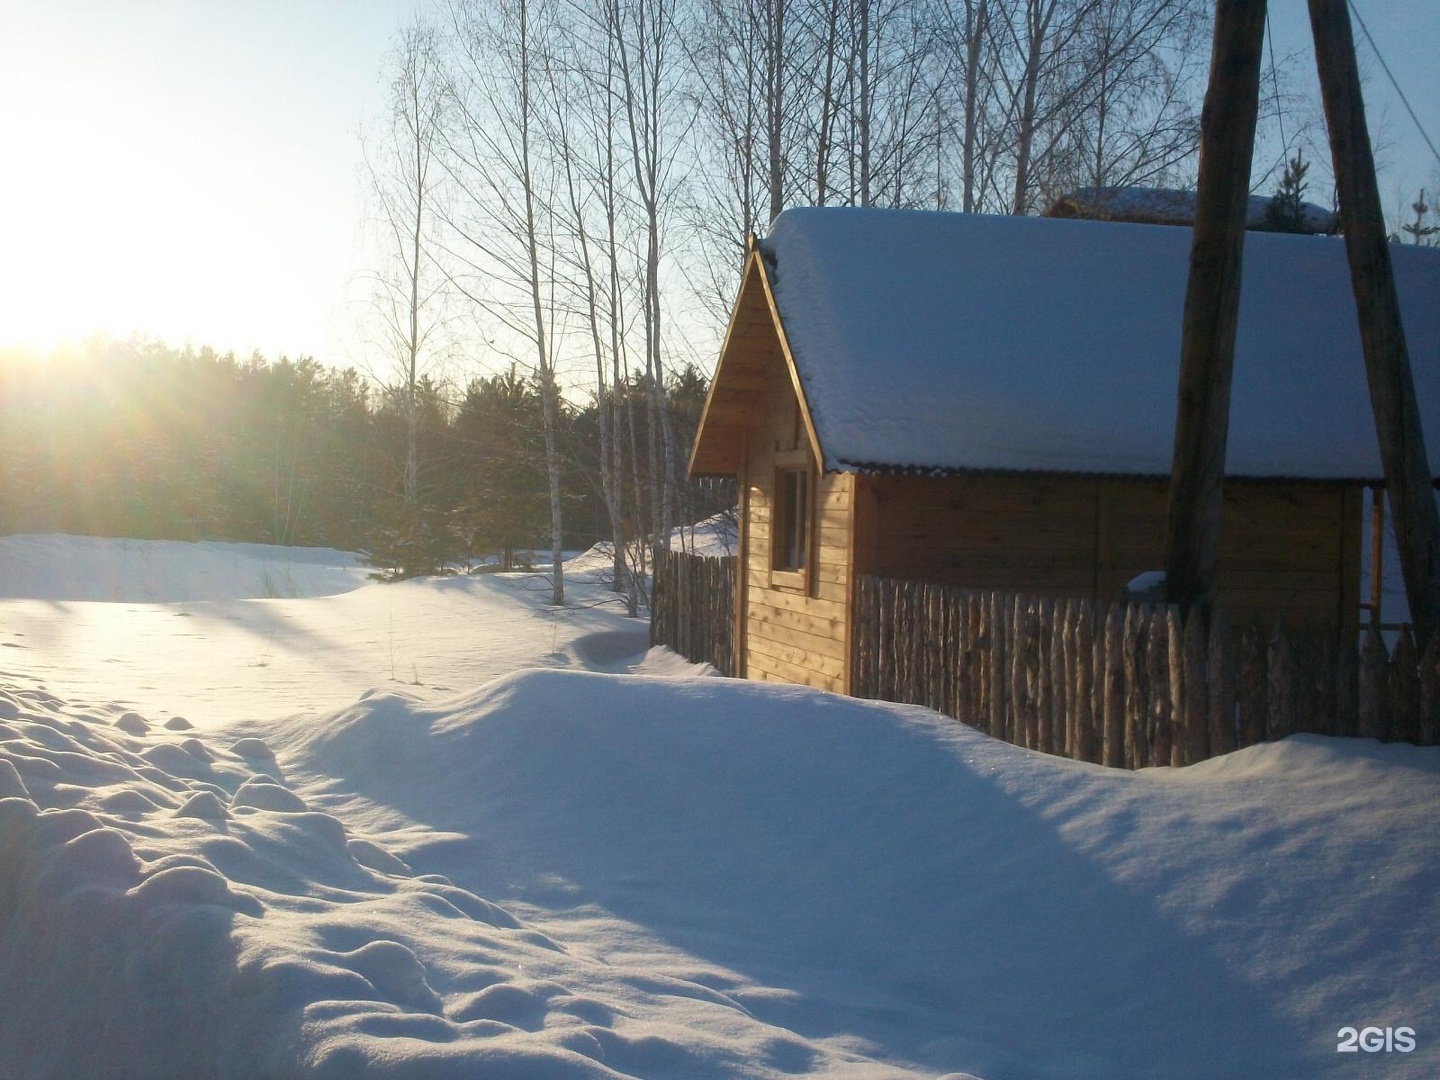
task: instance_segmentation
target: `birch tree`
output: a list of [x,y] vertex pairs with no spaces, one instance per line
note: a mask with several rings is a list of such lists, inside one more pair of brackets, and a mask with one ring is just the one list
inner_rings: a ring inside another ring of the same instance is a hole
[[563,604],[561,469],[556,430],[559,405],[555,366],[555,281],[550,266],[554,256],[553,173],[537,142],[543,49],[552,26],[539,16],[550,8],[523,0],[456,0],[450,7],[458,69],[455,117],[447,142],[449,170],[465,204],[451,221],[457,240],[454,255],[463,268],[457,284],[481,317],[499,325],[491,343],[504,352],[512,339],[527,343],[540,387],[551,517],[552,604]]
[[381,265],[371,279],[377,290],[371,306],[380,324],[385,350],[401,373],[407,436],[402,496],[407,528],[414,528],[420,462],[417,390],[434,338],[444,319],[445,275],[436,258],[441,245],[434,232],[443,219],[442,172],[437,156],[441,147],[447,91],[440,36],[433,27],[418,20],[401,30],[387,62],[389,77],[389,112],[380,138],[364,152],[365,169],[376,206]]
[[637,581],[628,568],[623,473],[621,394],[625,380],[623,295],[620,285],[619,221],[620,217],[620,172],[614,141],[620,118],[616,86],[616,52],[612,35],[593,32],[608,23],[607,1],[573,6],[574,26],[559,42],[563,55],[552,56],[547,66],[547,106],[551,144],[556,151],[563,180],[564,232],[572,273],[570,287],[588,337],[594,367],[601,492],[611,530],[613,553],[612,565],[614,590],[625,593],[629,615],[638,611]]
[[634,196],[642,214],[644,251],[643,258],[642,312],[650,418],[651,464],[650,472],[652,533],[656,543],[665,543],[674,520],[676,470],[674,438],[665,391],[660,276],[664,214],[673,193],[672,182],[676,162],[674,129],[682,106],[676,0],[610,0],[608,28],[617,62],[626,147],[634,180]]

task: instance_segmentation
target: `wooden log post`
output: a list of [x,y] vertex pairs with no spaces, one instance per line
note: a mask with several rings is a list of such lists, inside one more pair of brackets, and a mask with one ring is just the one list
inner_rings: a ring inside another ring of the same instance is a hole
[[1096,659],[1096,614],[1093,602],[1087,599],[1079,604],[1073,639],[1074,661],[1074,687],[1072,697],[1073,731],[1070,737],[1072,757],[1079,761],[1094,762],[1098,760],[1095,733],[1094,710]]
[[1257,625],[1251,623],[1243,630],[1240,641],[1237,696],[1239,718],[1239,747],[1258,744],[1268,737],[1268,706],[1266,656]]
[[1211,620],[1207,662],[1207,691],[1208,735],[1210,754],[1216,756],[1231,753],[1237,745],[1236,705],[1237,701],[1237,669],[1236,651],[1228,620],[1223,610],[1215,610]]
[[1356,735],[1358,722],[1358,663],[1359,657],[1357,643],[1352,636],[1342,636],[1336,651],[1335,670],[1335,735],[1342,737],[1352,737]]
[[893,699],[894,677],[894,614],[892,581],[883,578],[876,581],[877,650],[876,655],[875,689],[874,696],[881,701]]
[[942,614],[945,627],[945,644],[943,662],[943,673],[945,690],[942,711],[953,717],[960,717],[959,692],[961,645],[964,633],[962,597],[958,589],[946,588],[941,591]]
[[1144,757],[1146,765],[1169,765],[1171,737],[1171,699],[1169,691],[1169,670],[1168,619],[1164,608],[1157,608],[1152,614],[1147,638],[1146,655],[1147,681],[1149,688],[1148,714],[1146,722],[1147,736]]
[[1035,731],[1036,737],[1035,748],[1046,754],[1054,754],[1054,746],[1052,730],[1053,686],[1051,675],[1051,648],[1053,624],[1054,600],[1043,596],[1039,601],[1036,610],[1036,657],[1034,706],[1036,715]]
[[1041,602],[1038,598],[1030,597],[1025,600],[1025,633],[1026,637],[1024,673],[1025,694],[1024,739],[1023,745],[1030,749],[1039,749],[1039,686],[1041,631],[1040,608]]
[[1125,691],[1123,649],[1124,617],[1121,603],[1111,604],[1105,624],[1104,640],[1102,758],[1104,766],[1124,767],[1124,719]]
[[1056,738],[1067,758],[1076,756],[1076,725],[1078,720],[1076,706],[1076,636],[1080,628],[1080,600],[1070,600],[1066,606],[1066,617],[1060,627],[1060,676],[1064,681],[1065,692],[1063,714],[1060,718],[1061,729]]
[[1198,181],[1188,283],[1185,301],[1165,553],[1166,601],[1186,607],[1208,604],[1211,596],[1219,530],[1235,339],[1238,317],[1243,242],[1248,210],[1249,179],[1258,109],[1259,78],[1266,13],[1266,0],[1217,0],[1209,83],[1202,112]]
[[851,629],[852,656],[850,679],[850,692],[860,698],[872,698],[869,681],[870,645],[873,622],[871,612],[871,579],[867,574],[857,577],[854,587],[855,603],[854,623]]
[[1290,648],[1290,657],[1292,677],[1291,724],[1288,734],[1312,731],[1313,712],[1311,668],[1313,640],[1308,622],[1302,622],[1298,632],[1287,631]]
[[1420,744],[1420,706],[1419,661],[1413,636],[1408,625],[1402,627],[1391,658],[1389,738],[1394,741]]
[[955,715],[973,726],[979,726],[979,715],[976,678],[976,665],[978,653],[979,624],[974,594],[967,591],[957,596],[960,636],[958,646],[956,683],[957,711]]
[[1194,608],[1185,620],[1183,636],[1184,668],[1183,680],[1184,738],[1183,764],[1196,764],[1210,756],[1207,687],[1209,665],[1207,653],[1208,631],[1205,608]]
[[945,612],[945,591],[942,586],[933,583],[927,586],[927,609],[930,637],[929,651],[927,655],[930,687],[927,696],[927,706],[934,711],[944,713],[947,695],[946,686],[947,657],[949,653]]
[[1053,608],[1050,639],[1050,666],[1048,677],[1051,688],[1051,726],[1052,753],[1061,756],[1067,756],[1066,734],[1067,728],[1066,718],[1069,683],[1066,673],[1065,648],[1065,629],[1074,603],[1073,599],[1056,600]]
[[1379,632],[1372,624],[1367,630],[1360,658],[1358,681],[1359,692],[1357,733],[1359,737],[1384,740],[1388,734],[1389,691],[1388,686],[1388,656]]
[[1340,207],[1340,216],[1359,319],[1360,334],[1380,450],[1410,612],[1421,648],[1426,647],[1440,623],[1440,522],[1390,258],[1386,228],[1378,190],[1346,0],[1309,0],[1308,4]]
[[1268,737],[1272,740],[1283,739],[1297,730],[1296,715],[1297,680],[1292,645],[1283,623],[1277,619],[1270,641],[1267,662],[1268,713],[1269,723]]
[[1315,729],[1317,733],[1334,736],[1337,732],[1337,721],[1339,694],[1336,636],[1329,626],[1322,626],[1318,630],[1315,640],[1315,660],[1311,668],[1311,678],[1315,716]]
[[673,640],[669,624],[669,608],[667,592],[670,578],[669,567],[663,562],[661,550],[657,548],[652,555],[651,611],[652,615],[652,640],[654,644],[670,644]]
[[1421,711],[1420,726],[1420,744],[1428,746],[1440,745],[1440,633],[1433,635],[1430,643],[1419,664],[1420,704]]
[[893,579],[889,582],[891,606],[891,636],[890,665],[893,690],[885,696],[887,700],[908,703],[910,688],[910,664],[912,653],[912,628],[909,621],[909,595],[908,582]]
[[1183,729],[1184,707],[1184,676],[1185,662],[1183,629],[1180,606],[1167,604],[1166,610],[1169,669],[1170,723],[1170,751],[1168,764],[1172,767],[1179,767],[1184,764],[1184,736]]
[[1030,676],[1031,656],[1035,646],[1035,626],[1030,605],[1025,598],[1017,593],[1011,611],[1011,632],[1009,650],[1009,740],[1017,746],[1033,747],[1031,724],[1032,717]]
[[850,693],[859,698],[868,698],[866,683],[866,640],[868,632],[869,576],[859,576],[854,583],[854,608],[850,630],[851,648],[850,675]]
[[1148,763],[1146,730],[1147,718],[1146,642],[1150,621],[1144,606],[1133,603],[1127,605],[1123,633],[1124,668],[1126,691],[1124,733],[1124,749],[1125,767],[1132,769],[1144,768]]
[[990,629],[990,651],[987,675],[989,698],[990,733],[997,738],[1009,740],[1009,733],[1007,727],[1008,699],[1008,669],[1006,652],[1008,632],[1008,622],[1006,605],[1000,593],[989,593],[987,600],[987,613]]

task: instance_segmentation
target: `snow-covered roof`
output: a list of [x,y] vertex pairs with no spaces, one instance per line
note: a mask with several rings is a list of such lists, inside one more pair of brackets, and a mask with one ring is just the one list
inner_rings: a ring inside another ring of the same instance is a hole
[[[1193,223],[1197,196],[1194,190],[1123,186],[1083,188],[1060,197],[1045,213],[1051,217],[1079,217],[1089,219],[1172,225],[1189,225]],[[1339,218],[1333,211],[1309,202],[1301,202],[1299,206],[1302,231],[1320,234],[1333,234],[1339,231]],[[1246,228],[1270,231],[1269,215],[1273,197],[1254,194],[1248,198]]]
[[[1170,472],[1183,309],[1190,247],[1189,229],[1108,222],[829,207],[785,211],[762,246],[778,311],[827,469],[899,468],[992,469],[1155,475]],[[1256,233],[1246,235],[1226,473],[1256,477],[1367,479],[1382,476],[1343,241],[1337,238]],[[1392,253],[1432,471],[1440,459],[1440,250],[1395,246]]]

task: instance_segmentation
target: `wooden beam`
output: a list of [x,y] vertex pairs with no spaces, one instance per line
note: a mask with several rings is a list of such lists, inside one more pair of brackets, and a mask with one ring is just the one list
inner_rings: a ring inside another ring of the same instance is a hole
[[1266,13],[1265,0],[1217,0],[1210,78],[1202,114],[1198,188],[1184,313],[1173,461],[1167,513],[1166,600],[1186,608],[1210,601],[1220,520],[1234,350],[1239,302],[1243,240],[1248,206],[1250,170],[1258,108],[1259,77]]
[[1440,623],[1440,524],[1398,302],[1374,168],[1346,0],[1308,0],[1340,206],[1340,217],[1349,261],[1373,411],[1411,616],[1419,648],[1424,651]]
[[1383,595],[1384,505],[1385,496],[1382,487],[1372,488],[1371,523],[1370,602],[1370,623],[1378,629],[1382,623]]

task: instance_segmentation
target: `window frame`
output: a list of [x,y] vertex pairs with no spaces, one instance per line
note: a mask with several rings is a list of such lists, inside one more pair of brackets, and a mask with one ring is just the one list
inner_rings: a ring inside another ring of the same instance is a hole
[[807,452],[777,454],[774,469],[771,508],[770,580],[772,588],[808,594],[814,562],[816,474]]

